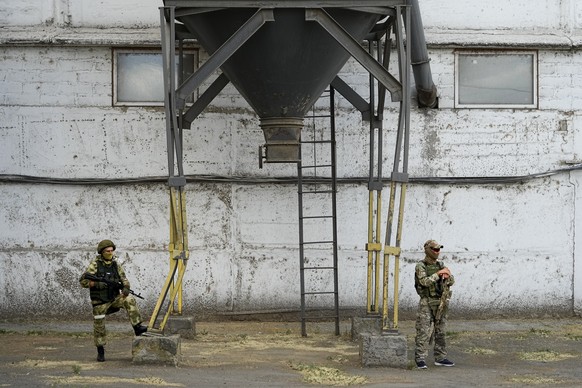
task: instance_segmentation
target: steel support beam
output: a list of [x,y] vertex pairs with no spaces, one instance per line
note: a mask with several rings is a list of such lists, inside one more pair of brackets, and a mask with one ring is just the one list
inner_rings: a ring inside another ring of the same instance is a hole
[[269,21],[274,21],[273,9],[260,9],[248,20],[215,52],[210,56],[208,60],[179,87],[176,92],[178,102],[177,107],[181,109],[185,106],[185,100],[191,94],[213,73],[233,55],[247,40],[259,30],[262,25]]
[[207,89],[194,103],[184,114],[182,118],[184,128],[190,128],[191,124],[198,116],[224,88],[230,82],[228,78],[224,74],[220,74],[217,78]]
[[398,80],[393,76],[361,47],[360,43],[356,41],[323,9],[306,9],[306,20],[311,21],[316,21],[351,55],[382,84],[390,91],[392,97],[392,101],[402,101],[402,86]]

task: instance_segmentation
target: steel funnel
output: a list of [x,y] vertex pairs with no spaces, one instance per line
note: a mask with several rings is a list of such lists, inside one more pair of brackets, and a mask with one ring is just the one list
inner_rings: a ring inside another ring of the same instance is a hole
[[[299,161],[299,143],[305,115],[351,56],[335,39],[316,22],[306,20],[304,8],[275,8],[273,21],[266,23],[241,46],[220,68],[259,116],[267,144],[267,162]],[[250,18],[257,12],[257,8],[220,8],[177,17],[208,53],[212,54],[218,49]],[[345,8],[329,8],[325,11],[350,35],[360,42],[380,19],[381,15]]]

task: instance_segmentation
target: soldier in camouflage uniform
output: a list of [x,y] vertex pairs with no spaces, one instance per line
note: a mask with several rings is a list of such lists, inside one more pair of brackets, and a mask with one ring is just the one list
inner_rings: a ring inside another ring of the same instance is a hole
[[[434,357],[436,366],[454,366],[453,362],[447,359],[445,332],[446,328],[448,300],[441,304],[441,297],[443,293],[443,288],[454,284],[454,278],[450,271],[438,258],[442,245],[433,240],[429,240],[424,244],[425,258],[415,266],[415,287],[420,299],[416,320],[415,357],[416,366],[420,369],[426,369],[427,365],[425,360],[428,355],[431,337],[434,332]],[[450,296],[450,291],[445,296]],[[441,311],[438,310],[441,305]]]
[[[105,360],[104,353],[104,347],[106,344],[106,336],[105,319],[106,315],[114,313],[122,309],[126,310],[130,321],[133,327],[135,335],[139,336],[147,331],[147,327],[141,325],[142,319],[135,299],[130,293],[130,284],[121,265],[117,261],[115,256],[114,258],[115,244],[110,240],[103,240],[98,244],[97,251],[98,255],[94,258],[85,272],[80,279],[81,286],[85,288],[89,288],[91,301],[93,307],[94,325],[94,342],[98,352],[97,361],[102,362]],[[119,283],[119,287],[103,282],[85,279],[85,274],[93,275],[102,278],[106,279],[111,282]]]

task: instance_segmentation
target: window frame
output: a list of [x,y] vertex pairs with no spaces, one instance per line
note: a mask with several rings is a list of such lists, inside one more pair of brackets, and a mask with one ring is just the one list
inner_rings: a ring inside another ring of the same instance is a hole
[[[499,50],[492,49],[488,50],[482,49],[462,49],[454,51],[454,104],[455,108],[468,109],[474,108],[513,109],[538,109],[539,105],[539,91],[538,50]],[[460,74],[459,63],[459,57],[466,55],[517,55],[525,55],[532,55],[532,61],[533,65],[532,72],[532,91],[533,95],[531,104],[497,104],[493,103],[479,104],[472,104],[462,103],[459,101],[460,95],[460,87],[459,78]]]
[[[162,107],[166,104],[164,100],[158,101],[118,101],[118,54],[158,54],[162,57],[162,50],[158,48],[113,48],[112,50],[112,106],[117,107]],[[193,66],[192,73],[199,69],[200,62],[199,49],[195,47],[193,48],[188,48],[183,50],[183,55],[194,55]],[[176,57],[180,54],[178,49],[176,49]],[[177,83],[180,75],[176,74],[176,81]]]

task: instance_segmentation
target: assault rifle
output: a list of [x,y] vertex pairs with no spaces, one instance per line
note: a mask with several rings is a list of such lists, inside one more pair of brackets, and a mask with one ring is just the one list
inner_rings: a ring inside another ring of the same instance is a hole
[[[83,275],[84,279],[85,279],[98,282],[103,282],[110,286],[111,286],[115,287],[119,289],[123,289],[124,287],[122,283],[121,282],[117,282],[100,277],[94,275],[92,274],[86,273]],[[142,294],[136,294],[133,290],[129,289],[129,293],[134,296],[141,299],[145,299],[140,295]]]
[[435,336],[435,331],[436,327],[440,322],[444,313],[447,311],[449,302],[453,291],[450,290],[450,282],[448,278],[442,280],[442,291],[440,300],[439,305],[435,314],[435,318],[433,322],[431,322],[431,336],[429,340],[429,344],[432,344]]

